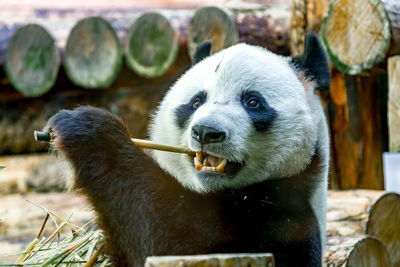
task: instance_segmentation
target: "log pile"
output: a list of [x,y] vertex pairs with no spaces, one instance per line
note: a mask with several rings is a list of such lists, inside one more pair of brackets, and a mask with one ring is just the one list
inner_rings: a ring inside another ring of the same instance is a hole
[[[23,96],[30,97],[40,96],[51,89],[57,76],[60,59],[69,79],[76,85],[83,88],[107,88],[116,80],[121,68],[122,56],[125,56],[127,65],[132,71],[140,76],[151,78],[163,75],[174,63],[179,49],[188,49],[187,53],[192,57],[196,46],[203,41],[211,39],[214,43],[212,52],[216,52],[239,41],[261,45],[281,54],[288,54],[289,10],[283,6],[271,8],[258,4],[244,4],[228,7],[229,5],[218,7],[205,7],[197,9],[160,9],[142,8],[116,9],[111,4],[108,9],[81,9],[79,5],[66,12],[55,7],[46,9],[23,7],[23,11],[13,9],[3,11],[0,17],[0,65],[4,63],[9,81]],[[39,28],[47,38],[42,38],[44,43],[38,43],[33,27]],[[29,37],[36,42],[32,44],[30,42],[15,44],[12,40],[28,40]],[[31,64],[35,64],[35,79],[27,79],[33,70]],[[47,52],[46,53],[28,53],[34,49]],[[40,60],[44,61],[43,66],[36,66]],[[42,76],[47,78],[47,83],[42,82]],[[19,63],[27,61],[30,65]],[[55,51],[56,46],[61,57]],[[19,39],[15,35],[23,35]],[[32,59],[31,54],[37,55]]]

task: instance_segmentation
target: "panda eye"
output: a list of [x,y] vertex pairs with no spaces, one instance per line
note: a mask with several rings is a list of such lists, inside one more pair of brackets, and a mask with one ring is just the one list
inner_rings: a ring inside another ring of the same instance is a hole
[[246,102],[248,103],[246,103],[248,107],[252,108],[256,108],[258,107],[260,103],[257,99],[253,98],[250,99]]
[[192,106],[195,110],[196,109],[199,107],[200,107],[201,103],[201,99],[197,98],[193,101]]

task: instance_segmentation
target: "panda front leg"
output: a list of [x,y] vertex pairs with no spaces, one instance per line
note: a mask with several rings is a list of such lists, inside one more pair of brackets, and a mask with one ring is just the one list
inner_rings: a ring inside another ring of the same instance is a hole
[[132,144],[129,133],[126,128],[118,118],[103,110],[86,106],[70,110],[63,110],[52,116],[44,130],[53,134],[52,147],[70,162],[75,172],[74,187],[85,194],[88,198],[96,213],[99,226],[106,233],[107,251],[111,256],[116,266],[142,266],[145,256],[151,249],[146,242],[143,227],[148,227],[141,221],[146,215],[146,209],[152,210],[151,203],[146,197],[154,195],[155,188],[162,184],[163,178],[166,174],[160,170],[153,160]]

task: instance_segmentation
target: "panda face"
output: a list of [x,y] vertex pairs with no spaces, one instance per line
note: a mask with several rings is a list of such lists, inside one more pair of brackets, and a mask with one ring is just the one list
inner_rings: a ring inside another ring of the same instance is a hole
[[301,80],[288,59],[274,54],[264,49],[244,44],[238,44],[207,58],[195,65],[180,78],[166,95],[154,117],[150,130],[150,136],[153,141],[176,145],[183,145],[197,152],[194,158],[187,155],[158,151],[153,151],[153,156],[160,166],[178,180],[183,186],[200,193],[213,192],[242,187],[270,179],[277,179],[294,175],[305,169],[314,154],[317,137],[317,127],[321,114],[314,112],[316,98],[313,92],[312,84]]

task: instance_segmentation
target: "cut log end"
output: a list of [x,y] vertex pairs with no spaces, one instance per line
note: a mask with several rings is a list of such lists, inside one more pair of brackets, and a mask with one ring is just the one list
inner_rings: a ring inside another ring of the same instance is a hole
[[36,24],[29,24],[16,30],[8,43],[5,62],[5,70],[10,82],[19,92],[28,97],[34,97],[39,96],[50,90],[53,86],[56,80],[59,68],[59,57],[54,39],[50,35],[44,28]]
[[100,17],[89,17],[79,21],[72,30],[68,38],[65,50],[64,65],[66,72],[71,81],[77,85],[86,88],[106,88],[115,80],[120,70],[122,62],[122,54],[119,40],[115,31],[107,21]]
[[165,73],[174,62],[178,52],[178,36],[167,19],[163,16],[157,13],[146,13],[141,16],[130,26],[126,40],[125,47],[126,60],[129,67],[135,72],[146,77],[150,78],[159,76]]
[[393,266],[389,254],[387,250],[382,242],[375,238],[371,237],[366,237],[356,243],[348,258],[347,262],[346,267],[352,267],[369,266],[382,267]]
[[215,7],[205,7],[197,10],[189,25],[188,44],[188,49],[189,55],[192,60],[198,45],[207,40],[212,40],[212,46],[211,53],[214,53],[237,43],[239,39],[239,34],[235,24],[227,13],[222,9]]
[[391,37],[390,22],[385,9],[384,3],[380,0],[335,0],[329,5],[328,14],[323,20],[322,37],[331,60],[340,71],[350,74],[357,74],[374,66],[385,58],[390,44]]

